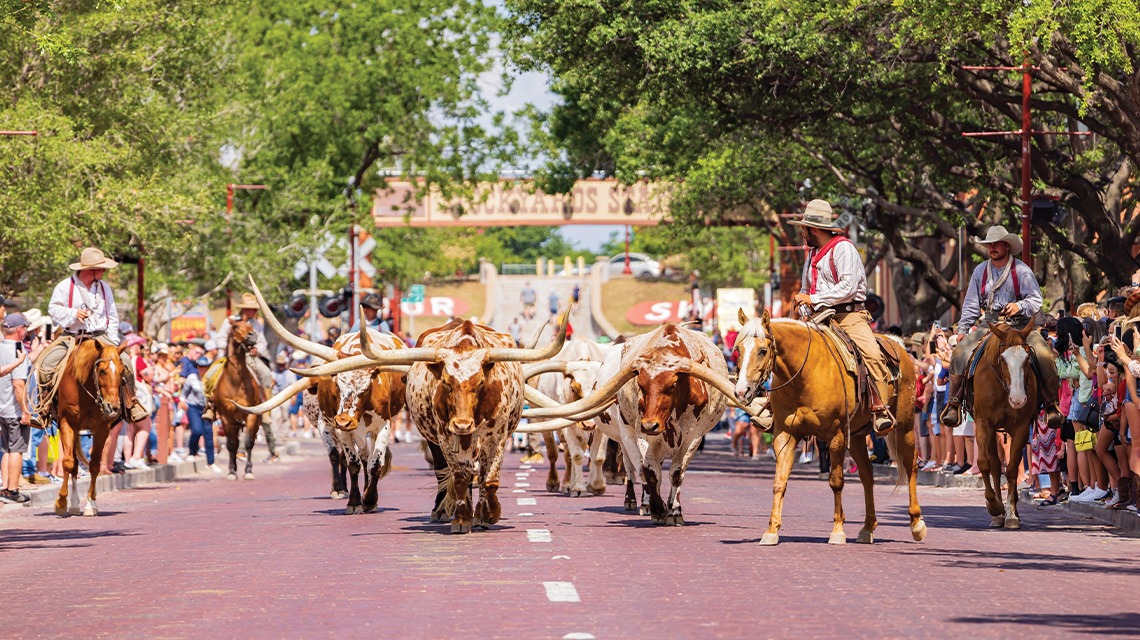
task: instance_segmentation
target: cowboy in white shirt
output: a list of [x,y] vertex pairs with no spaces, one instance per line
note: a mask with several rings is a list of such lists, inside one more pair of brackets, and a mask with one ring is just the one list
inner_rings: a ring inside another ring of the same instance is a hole
[[[62,281],[55,287],[49,305],[49,316],[61,335],[46,349],[37,363],[37,377],[43,390],[54,386],[58,369],[69,347],[79,338],[87,337],[99,340],[105,345],[117,348],[121,339],[119,332],[119,318],[110,286],[102,278],[106,270],[117,267],[117,262],[105,256],[101,250],[90,247],[83,250],[79,262],[69,265],[74,275]],[[119,357],[128,373],[123,378],[121,395],[131,423],[143,421],[150,415],[136,398],[134,368],[130,357],[124,353]]]
[[[938,418],[942,424],[953,429],[961,423],[960,405],[965,387],[964,382],[970,359],[976,348],[990,332],[985,330],[970,331],[981,319],[994,323],[1003,315],[1014,328],[1024,328],[1041,307],[1043,299],[1040,287],[1031,268],[1013,256],[1022,252],[1022,239],[1001,226],[994,226],[989,229],[985,238],[974,237],[975,241],[987,247],[989,258],[973,271],[963,303],[961,317],[957,327],[958,341],[953,351],[950,369],[950,399]],[[1059,428],[1063,419],[1056,405],[1060,382],[1052,348],[1039,331],[1032,331],[1025,340],[1033,351],[1037,376],[1045,390],[1043,401],[1050,427]]]
[[872,317],[865,309],[867,286],[864,265],[856,247],[846,236],[845,231],[837,222],[831,206],[826,201],[817,199],[809,202],[801,219],[789,223],[801,227],[804,242],[811,248],[804,265],[800,291],[792,298],[796,306],[807,306],[813,313],[829,309],[835,310],[831,321],[844,330],[860,353],[867,367],[875,391],[872,411],[874,429],[880,435],[890,432],[894,425],[894,419],[886,403],[891,399],[891,375],[871,327]]

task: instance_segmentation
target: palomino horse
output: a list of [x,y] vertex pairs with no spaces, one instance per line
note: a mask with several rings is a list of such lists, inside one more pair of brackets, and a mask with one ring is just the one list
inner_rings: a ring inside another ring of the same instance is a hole
[[211,399],[217,415],[222,424],[230,457],[228,479],[237,480],[237,457],[240,434],[246,458],[244,480],[254,480],[252,450],[262,418],[261,414],[246,414],[237,405],[252,407],[262,402],[263,394],[247,364],[247,358],[256,341],[256,335],[247,320],[232,321],[228,350],[228,355]]
[[98,515],[96,496],[97,477],[100,473],[104,447],[111,429],[122,417],[120,390],[124,374],[130,375],[120,360],[120,352],[126,349],[126,341],[117,348],[103,344],[100,339],[81,339],[61,367],[57,395],[57,402],[64,476],[54,508],[56,515],[80,514],[78,492],[71,493],[69,502],[69,481],[73,490],[77,479],[77,458],[83,456],[78,433],[83,429],[88,429],[94,437],[90,460],[85,460],[89,468],[90,478],[87,503],[82,513],[87,516]]
[[[848,449],[856,464],[864,492],[866,517],[857,539],[861,543],[871,543],[877,524],[874,501],[872,469],[864,439],[870,426],[871,414],[857,406],[855,377],[848,373],[836,348],[819,329],[803,322],[787,319],[771,320],[768,314],[749,320],[740,312],[741,329],[734,347],[739,353],[740,372],[736,389],[737,400],[744,404],[751,402],[771,374],[770,408],[773,413],[774,448],[778,459],[773,488],[773,506],[768,528],[759,543],[763,545],[778,544],[784,494],[793,464],[796,442],[812,436],[829,449],[831,465],[829,483],[834,495],[834,525],[828,543],[841,544],[846,542],[842,502],[844,451]],[[891,408],[896,421],[893,433],[893,454],[899,465],[899,484],[909,483],[910,533],[917,542],[924,539],[926,531],[916,493],[917,475],[913,426],[915,403],[915,365],[900,343],[880,336],[879,345],[901,363],[897,394]]]
[[[989,325],[993,335],[987,338],[973,376],[973,415],[975,423],[975,436],[978,447],[978,464],[985,486],[987,509],[992,518],[992,526],[1019,529],[1017,474],[1039,405],[1039,383],[1029,361],[1030,356],[1026,338],[1034,328],[1033,321],[1019,331],[1004,322]],[[999,499],[1001,466],[996,435],[997,431],[1006,431],[1011,438],[1007,468],[1007,494],[1005,504]]]

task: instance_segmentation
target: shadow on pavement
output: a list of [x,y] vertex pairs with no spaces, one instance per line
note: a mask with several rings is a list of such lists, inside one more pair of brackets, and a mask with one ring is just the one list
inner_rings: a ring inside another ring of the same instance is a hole
[[[93,541],[98,538],[132,536],[137,536],[142,534],[117,531],[99,530],[89,530],[46,531],[18,529],[4,531],[0,539],[0,552],[47,548],[79,548],[93,546]],[[71,542],[71,544],[47,544],[47,543]],[[81,541],[92,541],[85,543]]]
[[1110,634],[1116,636],[1140,636],[1140,614],[1124,612],[1112,614],[1098,612],[1086,614],[1060,614],[1052,613],[1030,614],[1006,614],[991,616],[975,616],[952,618],[947,622],[970,624],[1009,624],[1047,626],[1051,628],[1060,628],[1071,633],[1094,634]]
[[[345,513],[345,506],[326,509],[314,510],[310,513],[316,515],[341,516],[350,515]],[[394,507],[377,507],[374,511],[360,514],[352,514],[355,515],[371,515],[380,514],[388,512],[399,511],[399,509]]]
[[[827,545],[827,537],[823,536],[803,536],[787,535],[781,534],[779,539],[781,544],[790,543],[799,543],[818,544]],[[758,546],[761,538],[724,540],[719,541],[723,544],[728,545],[756,544]]]
[[[1078,558],[1067,555],[1035,552],[1004,552],[970,549],[937,549],[925,546],[917,546],[908,553],[945,558],[945,566],[960,569],[964,568],[1041,571],[1051,573],[1079,573],[1140,575],[1140,561],[1124,557],[1098,558]],[[1016,536],[1018,532],[1007,532]]]

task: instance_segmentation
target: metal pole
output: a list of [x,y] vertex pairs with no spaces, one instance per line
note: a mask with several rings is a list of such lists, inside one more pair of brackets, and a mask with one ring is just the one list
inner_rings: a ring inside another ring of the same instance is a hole
[[[234,184],[228,183],[226,186],[226,211],[227,237],[232,239],[232,222],[234,202]],[[232,315],[232,289],[227,285],[226,292],[226,313],[227,317]]]
[[1031,268],[1033,267],[1030,196],[1031,184],[1031,142],[1032,130],[1030,106],[1031,82],[1030,67],[1027,59],[1023,67],[1022,128],[1021,132],[1022,144],[1022,238],[1023,242],[1022,261]]
[[144,333],[145,295],[144,277],[145,267],[145,259],[141,256],[141,249],[137,265],[137,295],[136,299],[137,307],[137,331],[140,335]]
[[309,288],[310,299],[309,339],[315,342],[318,342],[317,332],[319,328],[317,317],[318,313],[317,286],[317,273],[316,262],[317,258],[315,252],[310,254],[309,259]]
[[629,225],[626,225],[625,232],[625,253],[624,268],[622,272],[623,275],[632,275],[630,256],[630,235],[631,231]]
[[349,302],[348,317],[348,324],[350,328],[355,324],[355,316],[357,308],[357,255],[358,251],[356,229],[355,224],[350,224],[349,235],[349,252],[350,252],[348,264],[349,268],[349,275],[348,280],[352,290],[352,298]]

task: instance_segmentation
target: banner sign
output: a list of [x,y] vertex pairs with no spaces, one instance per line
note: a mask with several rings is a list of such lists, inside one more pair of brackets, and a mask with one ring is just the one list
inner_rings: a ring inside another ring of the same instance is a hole
[[743,309],[746,316],[750,318],[756,315],[757,303],[756,290],[748,288],[717,288],[717,313],[718,327],[722,335],[733,329],[737,330],[741,328],[738,317],[738,310]]
[[182,314],[171,319],[170,333],[170,342],[175,343],[195,338],[208,338],[207,308],[203,302],[191,306]]
[[446,198],[434,190],[419,198],[416,193],[417,185],[410,180],[388,179],[387,189],[379,189],[374,197],[373,218],[377,227],[411,226],[416,227],[462,226],[473,227],[512,226],[558,226],[572,224],[608,224],[650,226],[658,224],[666,213],[667,187],[664,183],[639,182],[628,186],[611,179],[578,180],[569,194],[546,194],[534,187],[533,183],[517,180],[507,180],[479,185],[471,199]]
[[626,313],[626,320],[634,325],[643,326],[655,326],[667,322],[679,322],[687,319],[692,309],[692,302],[688,300],[678,300],[676,301],[648,301],[639,303],[628,309]]
[[416,317],[430,316],[441,317],[465,318],[470,309],[468,304],[463,300],[444,296],[430,296],[413,303],[407,297],[401,301],[400,309],[403,314]]

